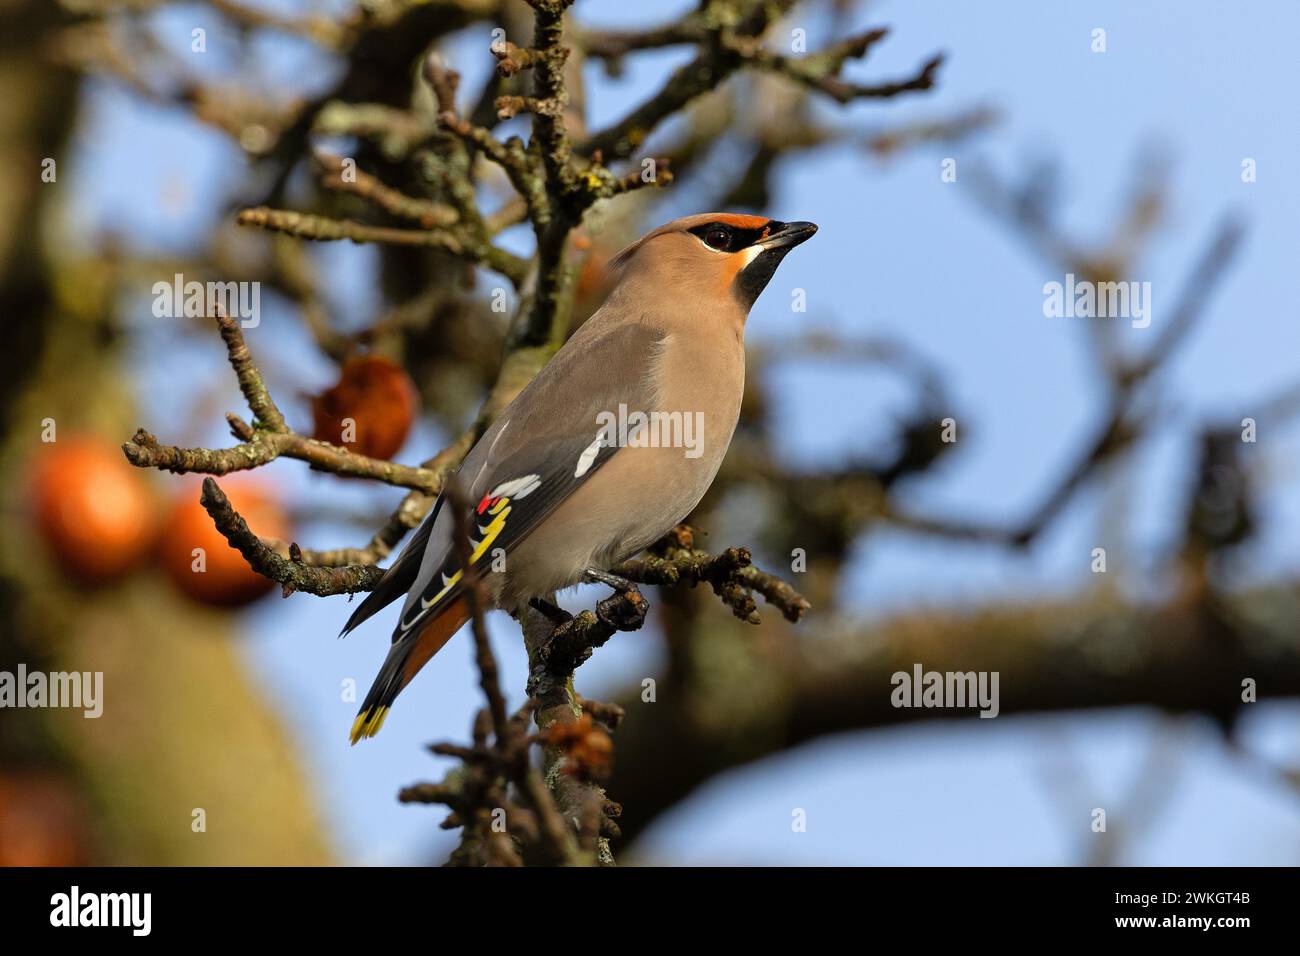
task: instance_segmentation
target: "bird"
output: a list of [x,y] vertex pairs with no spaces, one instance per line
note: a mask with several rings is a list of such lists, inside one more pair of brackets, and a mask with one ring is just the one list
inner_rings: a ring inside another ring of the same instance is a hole
[[350,742],[377,735],[398,695],[471,616],[460,559],[464,544],[452,537],[458,524],[468,529],[470,560],[490,606],[517,615],[529,603],[587,580],[630,588],[609,569],[658,540],[692,511],[714,481],[737,426],[744,387],[744,330],[749,311],[785,256],[817,231],[815,223],[729,213],[707,213],[678,218],[643,235],[609,261],[613,286],[604,301],[485,430],[452,478],[471,513],[458,523],[445,490],[402,552],[346,622],[341,637],[402,596],[406,597],[386,658],[354,721]]

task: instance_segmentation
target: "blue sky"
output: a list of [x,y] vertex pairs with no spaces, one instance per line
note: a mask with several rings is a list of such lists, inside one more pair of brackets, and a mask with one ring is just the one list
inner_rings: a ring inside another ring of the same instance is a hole
[[[868,617],[908,607],[1072,591],[1089,585],[1090,549],[1106,545],[1122,587],[1142,595],[1179,519],[1194,430],[1211,414],[1235,422],[1296,380],[1300,183],[1288,172],[1300,145],[1288,74],[1300,6],[1272,5],[1267,16],[1210,2],[1050,4],[1025,3],[874,3],[861,25],[890,24],[894,34],[851,72],[865,79],[905,77],[936,49],[950,54],[933,95],[820,110],[825,119],[862,129],[945,116],[980,103],[997,106],[1004,122],[962,146],[922,148],[884,164],[850,144],[825,149],[782,165],[771,214],[820,224],[817,239],[789,257],[750,317],[751,342],[782,337],[808,323],[847,333],[901,338],[944,370],[963,437],[941,468],[905,489],[908,504],[929,514],[1013,520],[1032,509],[1101,411],[1081,320],[1043,317],[1042,285],[1062,275],[976,202],[965,171],[982,161],[1013,181],[1043,158],[1059,163],[1063,225],[1072,235],[1100,240],[1123,208],[1136,153],[1155,142],[1172,157],[1169,216],[1134,277],[1153,283],[1153,327],[1120,330],[1123,345],[1140,350],[1154,338],[1198,252],[1223,214],[1239,215],[1249,229],[1237,264],[1216,291],[1197,330],[1160,378],[1162,427],[1123,471],[1118,499],[1089,490],[1026,555],[880,533],[858,549],[844,579],[849,602]],[[641,844],[642,859],[690,863],[1069,863],[1083,859],[1091,807],[1119,805],[1165,722],[1143,711],[1045,719],[1011,718],[835,737],[719,778],[658,825]],[[378,740],[350,749],[345,736],[356,706],[340,700],[341,679],[368,685],[387,644],[386,618],[342,642],[333,639],[348,611],[342,599],[295,598],[263,602],[247,615],[246,655],[306,753],[341,857],[361,863],[421,863],[449,845],[433,812],[394,803],[399,786],[440,772],[421,744],[464,736],[477,701],[469,641],[454,641],[406,692]],[[224,212],[218,201],[246,174],[242,158],[223,138],[174,110],[141,104],[110,86],[96,86],[69,166],[79,232],[94,236],[112,226],[146,250],[185,249],[205,235]],[[1300,850],[1300,798],[1226,754],[1209,725],[1194,718],[1180,724],[1165,810],[1126,843],[1125,863],[1292,863]],[[817,465],[871,451],[908,396],[897,377],[873,366],[790,364],[773,381],[791,461]],[[1295,469],[1300,433],[1263,426],[1256,455],[1265,516],[1242,580],[1266,580],[1299,570],[1300,488]],[[190,425],[189,397],[240,404],[214,344],[158,330],[143,307],[138,325],[145,384],[177,396],[176,407],[149,424],[162,436]],[[305,410],[290,395],[326,384],[331,372],[291,313],[271,306],[250,341],[299,422]],[[618,83],[595,76],[589,98],[593,127],[617,118],[648,94],[685,55],[681,50],[634,58]],[[647,634],[618,636],[581,669],[579,687],[593,695],[655,670],[658,648]],[[367,316],[372,249],[338,245],[313,249],[331,277],[330,300],[355,322]],[[271,467],[300,500],[380,512],[401,492],[352,486],[283,461]],[[1299,707],[1261,702],[1245,721],[1245,744],[1280,760],[1300,760]],[[210,24],[210,55],[195,67],[211,73],[246,66],[212,16],[184,6],[159,19],[161,40],[184,55],[192,26]],[[305,44],[284,39],[264,42],[255,63],[263,83],[328,83],[329,73]],[[461,35],[450,54],[469,91],[489,67],[487,27]],[[508,618],[492,621],[507,687],[523,688],[524,663]],[[646,21],[614,0],[583,1],[576,10],[588,23],[620,25]],[[1057,754],[1071,753],[1085,781],[1070,798],[1044,782]],[[363,541],[365,529],[319,522],[303,530],[304,545]],[[424,458],[444,438],[426,427],[405,446],[404,461]],[[685,192],[666,197],[662,218],[694,211]],[[808,314],[790,313],[790,289],[807,289]],[[940,181],[942,157],[958,159],[958,182]],[[808,832],[790,832],[794,807],[808,810]],[[1106,29],[1107,53],[1091,53],[1091,30]],[[1240,181],[1244,157],[1257,160],[1258,182]],[[222,441],[220,422],[192,437]],[[814,44],[827,36],[815,18],[806,24]],[[661,4],[655,22],[687,4]]]

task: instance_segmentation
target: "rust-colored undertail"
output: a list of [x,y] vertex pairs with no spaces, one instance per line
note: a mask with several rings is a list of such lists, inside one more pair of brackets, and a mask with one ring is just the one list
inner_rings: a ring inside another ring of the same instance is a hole
[[360,739],[371,737],[378,733],[394,700],[420,670],[449,640],[470,617],[467,598],[462,594],[444,607],[416,633],[407,635],[392,645],[383,665],[364,701],[351,730],[351,742],[355,745]]

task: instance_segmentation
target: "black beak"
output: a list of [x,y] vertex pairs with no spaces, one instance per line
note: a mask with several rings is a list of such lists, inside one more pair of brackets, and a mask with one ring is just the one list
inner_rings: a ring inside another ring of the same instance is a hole
[[809,239],[817,232],[818,228],[814,223],[803,221],[792,222],[786,223],[773,221],[769,225],[771,231],[769,235],[755,244],[768,250],[783,249],[791,248]]

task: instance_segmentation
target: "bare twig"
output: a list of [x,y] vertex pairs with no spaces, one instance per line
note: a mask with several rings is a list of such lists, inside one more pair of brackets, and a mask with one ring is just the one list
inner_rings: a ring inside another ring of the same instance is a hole
[[504,275],[515,284],[521,283],[529,268],[524,260],[460,230],[451,229],[417,230],[367,225],[350,220],[341,220],[293,211],[260,207],[242,210],[235,218],[239,225],[254,226],[307,239],[324,241],[349,240],[355,243],[379,243],[433,248],[480,263]]
[[753,566],[749,552],[742,548],[730,548],[715,556],[693,547],[694,530],[682,524],[676,529],[649,555],[628,560],[615,569],[615,573],[635,582],[668,586],[707,582],[738,618],[757,624],[760,619],[750,592],[756,590],[772,605],[779,608],[788,620],[796,623],[810,608],[810,604],[792,586],[776,577]]
[[367,478],[432,494],[438,493],[455,463],[445,461],[442,470],[416,468],[360,455],[331,444],[302,436],[290,430],[251,357],[238,322],[220,315],[215,319],[227,348],[228,358],[243,394],[256,418],[253,427],[230,415],[232,430],[244,441],[240,445],[225,449],[187,448],[160,444],[154,436],[142,428],[121,448],[131,464],[181,474],[197,472],[217,476],[259,467],[281,456],[305,461],[315,468],[346,477]]
[[227,497],[213,478],[205,478],[200,502],[214,522],[216,528],[245,559],[254,571],[281,584],[285,596],[298,590],[321,596],[371,591],[382,576],[382,570],[372,566],[350,566],[330,568],[311,567],[301,561],[295,545],[290,547],[287,559],[256,536],[249,528],[243,517],[234,510]]
[[349,171],[343,159],[332,154],[318,153],[316,158],[324,173],[322,184],[327,188],[355,195],[376,205],[395,216],[417,222],[426,230],[453,226],[460,220],[456,210],[444,204],[408,196],[384,184],[374,176],[354,168]]

